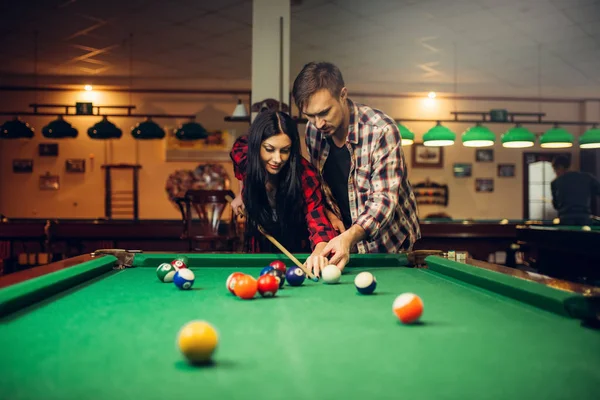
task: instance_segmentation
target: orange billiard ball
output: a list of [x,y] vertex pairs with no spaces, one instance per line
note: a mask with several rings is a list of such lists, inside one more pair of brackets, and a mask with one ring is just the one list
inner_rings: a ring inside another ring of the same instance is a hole
[[237,278],[234,287],[234,291],[235,295],[243,299],[252,299],[256,294],[258,289],[258,285],[257,280],[253,277],[249,275],[245,275]]
[[402,323],[408,324],[416,322],[421,316],[423,312],[423,303],[420,297],[412,293],[403,293],[396,298],[393,304],[393,312]]

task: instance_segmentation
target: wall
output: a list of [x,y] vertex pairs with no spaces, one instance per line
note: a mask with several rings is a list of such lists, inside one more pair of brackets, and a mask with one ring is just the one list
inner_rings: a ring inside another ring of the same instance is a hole
[[[165,184],[169,174],[178,169],[193,169],[205,159],[194,162],[165,162],[165,141],[141,141],[133,139],[130,133],[132,128],[144,119],[114,117],[108,118],[124,131],[120,140],[102,141],[89,139],[87,129],[99,121],[99,117],[68,116],[64,118],[80,131],[77,139],[50,140],[42,137],[41,128],[56,117],[25,117],[21,118],[35,128],[35,137],[31,140],[0,140],[0,213],[15,218],[95,218],[104,216],[104,172],[100,165],[107,163],[136,163],[136,151],[139,155],[138,163],[142,165],[139,182],[141,219],[171,219],[180,217],[179,211],[168,200],[165,193]],[[132,113],[197,115],[196,120],[209,130],[230,130],[234,135],[245,132],[248,125],[224,122],[223,118],[232,113],[238,100],[234,96],[178,95],[133,94],[95,92],[49,93],[38,93],[37,100],[33,93],[3,93],[0,110],[32,110],[27,106],[33,102],[48,104],[73,104],[77,101],[89,100],[98,105],[120,105],[133,104],[138,107]],[[38,190],[39,176],[47,172],[59,175],[61,186],[59,191]],[[32,174],[16,174],[12,172],[12,160],[18,158],[34,158],[34,169]],[[82,158],[86,160],[86,174],[65,173],[65,160],[70,158]],[[37,157],[38,143],[55,142],[59,143],[59,157]],[[117,187],[130,189],[130,174],[116,172],[114,180]],[[186,120],[156,119],[157,124],[172,130]],[[225,163],[228,173],[233,177],[231,163]],[[233,187],[237,191],[237,182],[232,178]],[[0,117],[2,123],[12,117]]]
[[[37,145],[42,142],[53,142],[42,137],[41,130],[54,117],[24,117],[36,130],[36,137],[28,141],[0,141],[0,212],[11,217],[34,218],[95,218],[104,216],[104,189],[103,170],[99,167],[105,162],[122,163],[135,163],[137,145],[141,167],[140,174],[140,219],[164,219],[179,218],[179,213],[168,201],[164,190],[167,176],[176,169],[192,169],[204,159],[193,162],[166,162],[164,141],[139,142],[130,137],[129,131],[139,120],[119,117],[109,118],[124,131],[122,139],[109,142],[89,140],[87,129],[98,121],[99,117],[68,117],[67,120],[80,130],[78,139],[59,140],[59,156],[55,158],[37,158]],[[455,123],[446,125],[456,133],[459,140],[454,146],[444,148],[444,169],[412,169],[410,147],[404,147],[411,182],[416,183],[428,179],[449,185],[450,199],[448,207],[432,206],[420,206],[420,216],[441,210],[456,218],[522,218],[522,165],[524,152],[544,152],[538,145],[528,149],[506,149],[501,146],[499,137],[512,125],[488,124],[497,135],[497,142],[494,147],[495,159],[493,163],[475,163],[475,149],[463,147],[459,136],[471,124]],[[238,99],[231,96],[221,96],[138,94],[130,95],[104,92],[40,93],[24,93],[4,92],[0,101],[0,111],[27,110],[30,103],[74,103],[93,95],[95,104],[136,104],[135,113],[196,114],[199,122],[208,129],[229,129],[236,135],[244,133],[248,126],[244,123],[228,123],[223,121],[223,117],[231,114]],[[545,111],[548,120],[577,120],[581,118],[580,106],[576,103],[547,103],[515,102],[452,101],[448,100],[363,98],[353,97],[350,90],[351,99],[380,109],[395,118],[451,119],[450,111],[485,111],[495,108],[507,108],[511,111],[532,112]],[[39,176],[47,171],[60,175],[61,189],[57,191],[39,191],[38,186]],[[65,160],[69,158],[85,158],[88,165],[85,175],[65,174]],[[16,158],[34,158],[34,174],[13,174],[11,161]],[[469,178],[453,178],[452,166],[455,162],[473,163],[473,176]],[[475,181],[477,177],[495,179],[494,193],[475,193]],[[497,163],[512,163],[516,165],[516,178],[497,178]],[[416,134],[418,142],[433,124],[418,122],[403,123]],[[174,128],[183,120],[156,120],[160,125]],[[238,190],[230,162],[224,162],[225,166],[232,179],[233,190]],[[532,131],[541,133],[550,126],[544,125],[528,125]],[[583,127],[567,127],[576,137],[583,131]],[[577,166],[580,151],[575,147],[572,151]],[[1,117],[2,123],[11,117]],[[247,98],[242,99],[248,108]]]

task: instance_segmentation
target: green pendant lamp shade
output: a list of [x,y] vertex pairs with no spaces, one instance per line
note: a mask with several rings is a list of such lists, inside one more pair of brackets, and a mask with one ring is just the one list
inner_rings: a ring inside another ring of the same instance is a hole
[[555,126],[547,131],[541,136],[540,141],[540,146],[543,148],[568,148],[573,146],[574,140],[574,136],[566,130],[562,128]]
[[117,139],[122,137],[122,131],[118,127],[108,120],[105,115],[102,120],[93,126],[88,129],[88,134],[90,138],[95,139]]
[[401,142],[402,146],[406,146],[411,145],[414,143],[414,139],[415,135],[408,128],[401,124],[397,124],[397,126],[400,132],[401,138]]
[[588,130],[579,138],[580,148],[583,149],[591,149],[600,148],[600,129],[595,125]]
[[131,134],[135,139],[149,140],[156,139],[163,139],[165,136],[165,132],[158,124],[151,120],[151,118],[147,118],[144,122],[138,124],[132,129]]
[[527,128],[518,125],[510,129],[504,134],[503,134],[501,139],[503,147],[510,148],[523,148],[532,147],[535,142],[535,134],[528,130]]
[[77,129],[73,128],[71,124],[64,120],[62,116],[58,116],[57,119],[52,121],[42,129],[42,133],[44,137],[52,139],[69,138],[75,138],[79,135]]
[[175,134],[178,139],[183,140],[192,140],[205,139],[208,137],[208,133],[205,128],[201,125],[197,123],[192,121],[184,124],[178,129]]
[[29,139],[34,136],[34,132],[32,128],[26,122],[21,121],[18,117],[14,119],[6,122],[0,127],[0,139],[20,139],[24,138]]
[[454,144],[456,137],[455,133],[450,130],[442,125],[438,121],[437,125],[432,128],[426,133],[423,136],[423,144],[430,147],[445,146],[449,146]]
[[462,138],[463,146],[468,147],[486,147],[493,146],[495,142],[496,138],[494,133],[488,128],[484,126],[478,124],[468,129],[463,133]]

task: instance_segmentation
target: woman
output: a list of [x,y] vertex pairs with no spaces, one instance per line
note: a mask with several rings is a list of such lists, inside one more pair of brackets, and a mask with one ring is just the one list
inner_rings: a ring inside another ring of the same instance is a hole
[[318,271],[327,265],[328,259],[319,255],[329,241],[337,235],[325,214],[323,198],[317,172],[311,164],[301,156],[300,141],[296,124],[288,114],[274,111],[262,111],[256,118],[250,128],[249,135],[238,138],[234,144],[230,155],[234,165],[235,176],[240,182],[241,192],[232,203],[236,215],[245,214],[246,218],[245,241],[245,249],[249,252],[275,252],[279,251],[258,231],[258,224],[292,253],[312,253],[305,264],[311,272],[315,266]]

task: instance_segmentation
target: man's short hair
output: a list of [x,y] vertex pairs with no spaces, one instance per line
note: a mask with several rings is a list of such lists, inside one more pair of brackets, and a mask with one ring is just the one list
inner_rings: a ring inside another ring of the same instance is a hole
[[564,167],[562,168],[567,169],[571,166],[571,161],[569,157],[562,155],[561,155],[554,157],[554,158],[552,163],[553,167]]
[[331,63],[325,62],[311,62],[306,64],[296,78],[293,85],[293,95],[296,105],[301,113],[310,97],[318,91],[324,89],[328,90],[332,97],[337,98],[340,94],[345,85],[341,72],[338,67]]

